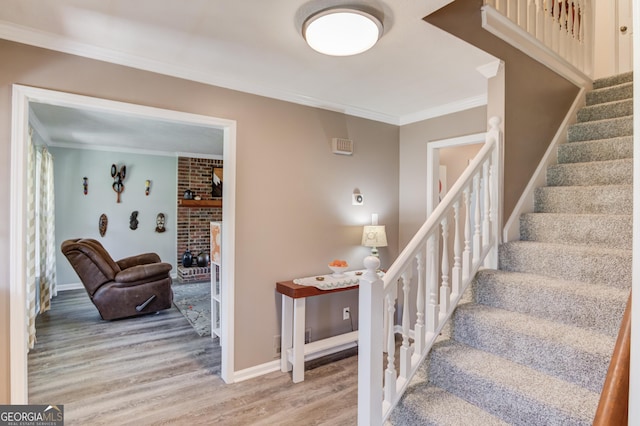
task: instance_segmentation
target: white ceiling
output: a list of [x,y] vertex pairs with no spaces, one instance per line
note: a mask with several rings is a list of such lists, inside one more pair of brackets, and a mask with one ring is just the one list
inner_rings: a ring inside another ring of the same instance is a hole
[[[319,9],[346,2],[340,0],[188,0],[3,0],[0,10],[0,37],[11,40],[135,67],[242,91],[346,113],[379,121],[400,125],[483,104],[486,100],[486,79],[475,69],[494,61],[493,57],[424,22],[422,18],[452,0],[356,0],[347,3],[364,3],[384,13],[384,35],[372,50],[352,57],[330,57],[319,54],[306,45],[300,33],[303,18]],[[96,124],[97,116],[84,116],[81,121],[87,126],[81,131],[63,130],[64,120],[73,117],[72,111],[50,111],[41,107],[34,111],[53,139],[73,139],[67,142],[80,142],[77,135],[90,133],[91,123],[102,132],[113,124],[109,120]],[[156,126],[161,134],[169,133],[166,129],[151,122],[146,133],[152,139]]]

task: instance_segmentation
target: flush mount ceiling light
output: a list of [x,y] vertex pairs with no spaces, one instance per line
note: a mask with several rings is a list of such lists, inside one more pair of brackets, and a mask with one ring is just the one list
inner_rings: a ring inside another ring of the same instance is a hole
[[359,9],[342,7],[326,9],[312,15],[304,21],[302,30],[303,36],[311,48],[323,54],[334,56],[348,56],[361,53],[373,47],[381,36],[383,31],[382,22],[372,14]]

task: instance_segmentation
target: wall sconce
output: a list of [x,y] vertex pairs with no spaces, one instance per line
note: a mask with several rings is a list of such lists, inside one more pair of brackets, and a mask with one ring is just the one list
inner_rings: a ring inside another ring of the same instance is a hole
[[364,226],[362,240],[362,245],[367,247],[371,247],[371,252],[372,256],[378,257],[378,247],[387,247],[387,240],[385,226],[383,225],[368,225]]
[[149,195],[151,182],[150,180],[146,180],[145,183],[145,195],[147,196]]
[[83,184],[82,182],[83,187],[83,191],[84,195],[87,195],[88,193],[88,179],[85,175],[85,177],[83,177]]

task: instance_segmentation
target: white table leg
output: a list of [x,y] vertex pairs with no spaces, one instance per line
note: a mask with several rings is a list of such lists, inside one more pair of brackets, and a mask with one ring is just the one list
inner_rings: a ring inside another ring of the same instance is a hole
[[281,338],[281,372],[287,372],[292,370],[292,364],[288,362],[287,356],[288,352],[293,346],[293,299],[290,297],[283,294],[282,297],[282,315]]
[[304,339],[305,335],[305,298],[298,298],[294,300],[293,329],[293,382],[298,383],[304,380],[304,347],[305,343]]

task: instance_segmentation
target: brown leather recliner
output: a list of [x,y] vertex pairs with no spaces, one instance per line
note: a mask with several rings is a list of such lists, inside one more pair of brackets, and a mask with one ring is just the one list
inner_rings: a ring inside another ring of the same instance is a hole
[[62,251],[80,278],[87,292],[103,319],[109,320],[145,314],[171,308],[173,297],[171,286],[172,281],[169,272],[173,266],[162,262],[156,253],[148,253],[125,258],[115,262],[99,241],[92,239],[73,239],[64,241],[61,246]]

